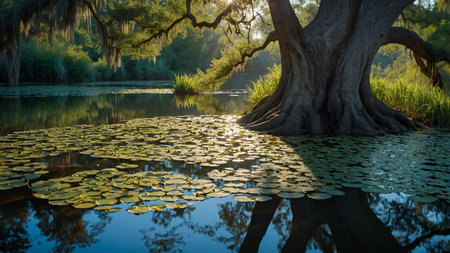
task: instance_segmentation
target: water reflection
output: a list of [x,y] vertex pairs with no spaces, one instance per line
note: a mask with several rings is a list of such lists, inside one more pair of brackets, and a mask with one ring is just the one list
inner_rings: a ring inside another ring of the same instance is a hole
[[[14,193],[8,192],[3,192],[1,198],[9,201],[0,205],[0,252],[24,252],[31,248],[31,241],[35,239],[39,234],[44,237],[47,241],[51,241],[53,245],[52,252],[71,252],[77,247],[87,247],[97,242],[97,236],[104,232],[106,225],[113,219],[103,212],[95,212],[97,218],[95,222],[87,221],[84,217],[93,211],[86,211],[73,208],[69,206],[51,206],[45,201],[32,198],[31,194],[23,192],[23,194],[20,198],[13,199]],[[30,233],[29,227],[31,222],[36,223],[40,234]]]
[[57,96],[35,97],[23,97],[5,98],[0,100],[0,134],[4,134],[19,130],[26,130],[85,124],[108,124],[117,123],[129,119],[159,116],[214,114],[238,114],[246,104],[242,97],[227,93],[180,98],[175,97],[171,94],[157,94],[153,93],[139,94],[101,94],[93,96]]
[[24,198],[21,193],[9,194],[5,196],[0,192],[1,201],[0,208],[0,251],[5,252],[25,252],[30,246],[30,240],[26,227],[26,225],[30,215],[30,211],[26,201],[18,201]]
[[[315,200],[305,197],[299,199],[283,200],[274,194],[271,201],[256,203],[237,203],[230,198],[220,199],[209,199],[183,210],[164,210],[160,212],[149,213],[136,217],[147,225],[140,230],[141,238],[125,238],[130,243],[141,243],[151,252],[184,252],[192,242],[191,234],[217,242],[210,249],[217,251],[227,250],[245,252],[266,251],[260,246],[264,240],[273,240],[273,236],[267,239],[267,234],[277,233],[276,241],[271,241],[281,252],[306,252],[316,250],[324,252],[408,252],[418,247],[421,251],[434,252],[444,252],[449,250],[446,243],[448,238],[449,211],[447,202],[439,201],[424,205],[409,200],[401,194],[387,195],[370,194],[357,189],[341,189],[347,194],[327,200]],[[70,252],[82,247],[90,247],[98,243],[102,244],[102,234],[109,230],[109,224],[118,217],[94,210],[86,211],[66,206],[57,207],[48,205],[46,201],[33,198],[28,189],[24,187],[17,190],[1,192],[0,215],[1,230],[0,249],[5,252],[28,251],[35,237],[52,242],[52,252]],[[64,168],[53,172],[52,177],[61,177],[67,175],[80,168],[101,168],[113,166],[108,160],[96,159],[75,153],[63,155],[61,159],[49,158],[49,166]],[[164,170],[177,171],[193,177],[205,177],[206,171],[195,165],[188,165],[178,162],[140,163],[140,170]],[[29,229],[30,223],[36,223],[38,232]],[[436,237],[436,235],[445,235],[448,237]]]
[[[401,203],[393,201],[388,204],[386,198],[362,192],[358,189],[345,189],[346,195],[334,197],[333,199],[320,201],[307,198],[293,199],[289,201],[293,218],[289,237],[281,248],[281,252],[305,252],[314,248],[324,252],[409,252],[420,245],[427,252],[441,252],[448,251],[448,246],[445,239],[430,241],[425,244],[420,244],[436,235],[449,235],[448,218],[430,224],[428,215],[448,217],[448,211],[448,206],[442,202],[421,206],[427,210],[424,216],[417,215],[417,207],[411,209],[411,203]],[[281,200],[275,197],[272,201],[256,203],[253,209],[251,221],[248,227],[245,239],[239,252],[257,252],[262,239],[271,222],[276,222],[273,218]],[[379,212],[374,212],[371,206],[376,206]],[[394,237],[392,230],[400,232]],[[381,221],[385,220],[386,224]]]
[[[136,246],[136,251],[163,252],[218,252],[229,251],[252,252],[307,252],[311,251],[334,252],[407,252],[411,250],[431,252],[448,252],[450,215],[448,203],[442,200],[427,204],[421,204],[413,201],[405,194],[423,178],[437,178],[441,175],[448,175],[448,138],[431,138],[436,132],[417,134],[364,139],[316,137],[284,138],[302,159],[310,174],[314,176],[316,185],[336,187],[346,193],[327,200],[314,200],[307,197],[289,200],[273,195],[271,201],[258,203],[241,203],[234,201],[232,197],[208,199],[182,210],[164,210],[136,216],[125,211],[131,204],[121,203],[122,212],[114,214],[91,210],[76,209],[70,206],[50,206],[47,201],[34,198],[27,186],[6,191],[0,191],[0,251],[7,252],[39,251],[74,252],[83,250],[117,252],[122,250],[116,246],[125,240],[126,247]],[[178,98],[168,94],[103,94],[95,96],[68,96],[32,98],[10,98],[0,101],[0,133],[15,130],[87,123],[92,124],[108,124],[131,118],[166,115],[236,113],[237,108],[242,107],[243,99],[225,94]],[[49,166],[49,174],[43,175],[40,179],[60,178],[81,171],[114,167],[123,161],[116,159],[100,159],[81,154],[77,151],[47,157],[41,160]],[[163,162],[131,161],[139,167],[126,172],[131,174],[141,171],[167,171],[195,178],[206,178],[210,168],[165,158]],[[228,167],[249,169],[257,161],[250,160],[222,165],[216,168],[220,170]],[[366,193],[374,183],[389,187],[393,194]],[[368,179],[350,186],[358,188],[342,188],[345,177]],[[420,176],[408,178],[401,173],[407,170]],[[244,141],[237,135],[228,141],[233,144]],[[225,182],[216,180],[216,187],[221,188]],[[255,182],[248,182],[245,187],[255,187]],[[420,185],[423,192],[426,185]],[[438,181],[448,184],[448,180]]]

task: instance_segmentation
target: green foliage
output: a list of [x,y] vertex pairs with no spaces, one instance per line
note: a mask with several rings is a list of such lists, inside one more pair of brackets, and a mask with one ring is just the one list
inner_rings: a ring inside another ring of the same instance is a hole
[[275,65],[269,69],[268,67],[269,73],[259,79],[256,83],[252,82],[254,88],[248,87],[249,91],[249,96],[245,99],[253,108],[261,101],[265,98],[272,95],[278,86],[281,74],[281,65]]
[[239,65],[242,59],[242,56],[251,52],[255,48],[262,44],[262,40],[256,40],[250,42],[244,39],[239,39],[234,41],[233,45],[229,46],[222,50],[220,58],[214,59],[212,60],[209,68],[204,71],[198,69],[194,77],[196,85],[200,91],[213,91],[218,90],[223,83],[231,76],[233,70],[238,69],[243,69],[246,63]]
[[431,126],[450,127],[450,98],[445,91],[432,86],[431,81],[421,73],[413,61],[407,55],[402,55],[385,69],[381,69],[378,65],[374,67],[371,79],[372,89],[375,95],[389,106],[401,111],[415,120]]
[[[450,127],[450,98],[445,91],[432,86],[430,80],[419,72],[417,67],[408,62],[408,58],[404,55],[387,68],[382,69],[378,66],[374,66],[371,81],[373,91],[375,95],[389,106],[401,111],[413,119],[426,125],[444,127]],[[255,106],[266,97],[272,95],[278,85],[281,72],[281,66],[275,65],[268,74],[258,80],[253,86],[247,99],[251,106]]]
[[405,14],[407,17],[406,25],[408,28],[413,30],[417,33],[426,41],[430,43],[434,46],[450,52],[449,44],[448,43],[448,39],[450,36],[450,13],[446,11],[434,4],[427,7],[423,6],[415,5],[411,5],[405,10]]
[[80,46],[83,51],[87,53],[90,59],[95,62],[101,60],[103,55],[103,50],[99,36],[97,33],[90,32],[87,30],[91,28],[80,26],[80,27],[76,29],[74,33],[73,44]]
[[417,82],[413,83],[405,81],[401,79],[395,81],[381,78],[372,79],[372,87],[374,94],[389,106],[396,109],[400,110],[408,116],[415,120],[431,126],[450,127],[450,97],[445,92],[438,88],[432,87],[428,84]]
[[156,58],[156,62],[163,60],[167,67],[169,69],[175,73],[195,73],[197,69],[205,70],[213,58],[220,56],[219,41],[218,43],[219,32],[216,32],[210,29],[203,30],[200,34],[199,30],[187,29],[185,34],[179,34],[172,42],[172,43],[161,51],[161,56]]
[[[411,5],[406,8],[402,16],[396,22],[395,26],[405,26],[409,29],[415,32],[423,39],[435,47],[445,51],[450,55],[450,45],[447,40],[450,36],[450,12],[447,11],[445,2],[449,3],[446,1],[422,1],[421,4],[417,3]],[[375,63],[381,63],[384,67],[389,64],[392,64],[396,58],[401,57],[406,53],[411,53],[405,47],[394,44],[382,47],[380,51],[382,55],[378,55],[375,60]],[[444,85],[447,84],[446,90],[450,89],[448,86],[450,79],[450,64],[443,62],[437,63]],[[405,64],[417,65],[414,61],[406,60],[408,61],[402,60]]]
[[[130,56],[122,56],[122,66],[115,71],[107,65],[106,61],[102,57],[102,48],[98,36],[88,34],[85,28],[80,27],[75,31],[73,44],[68,44],[62,37],[56,37],[50,44],[45,37],[40,39],[39,43],[25,40],[21,41],[21,63],[22,67],[21,82],[56,82],[101,81],[113,80],[117,81],[132,80],[170,80],[175,73],[185,74],[194,73],[197,68],[206,69],[212,58],[219,55],[218,33],[208,29],[202,33],[188,28],[185,35],[181,34],[174,40],[172,44],[162,50],[161,55],[157,57],[155,62],[148,59],[134,59]],[[0,81],[7,83],[8,79],[5,62],[0,60]]]
[[93,63],[86,52],[82,51],[80,47],[70,46],[67,51],[62,54],[62,58],[65,66],[68,71],[67,80],[68,82],[95,81],[95,70],[92,65]]
[[113,73],[113,71],[107,64],[104,60],[100,58],[98,61],[93,63],[93,67],[94,67],[96,71],[95,74],[95,79],[96,81],[103,80],[109,80],[111,77]]
[[195,80],[192,75],[188,75],[184,74],[185,75],[175,75],[174,78],[173,83],[174,93],[176,94],[185,95],[189,95],[198,94],[200,90],[199,90],[197,84],[196,86]]
[[95,69],[90,58],[89,57],[86,52],[82,51],[80,47],[75,45],[67,46],[63,41],[57,40],[51,45],[45,42],[38,43],[24,41],[21,45],[21,71],[20,80],[23,82],[63,82],[86,81],[92,81],[95,77]]

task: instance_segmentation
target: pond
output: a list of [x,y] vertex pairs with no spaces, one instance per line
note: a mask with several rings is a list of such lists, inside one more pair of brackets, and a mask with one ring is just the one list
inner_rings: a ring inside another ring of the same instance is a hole
[[427,129],[398,136],[364,137],[278,137],[251,131],[236,123],[239,114],[246,109],[245,92],[238,90],[194,97],[176,98],[163,84],[147,83],[114,85],[105,83],[56,86],[0,87],[0,251],[7,252],[278,252],[449,252],[450,154],[450,131],[446,129]]

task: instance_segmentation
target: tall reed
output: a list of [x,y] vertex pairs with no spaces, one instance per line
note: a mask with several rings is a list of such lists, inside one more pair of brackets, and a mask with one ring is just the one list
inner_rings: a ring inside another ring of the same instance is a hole
[[[450,127],[450,98],[446,92],[436,87],[431,86],[430,82],[425,77],[419,76],[416,78],[411,78],[410,72],[394,75],[395,70],[389,69],[387,75],[375,77],[373,75],[371,79],[372,90],[376,96],[389,106],[403,112],[409,117],[428,126]],[[281,67],[276,65],[270,69],[270,72],[253,84],[253,88],[249,88],[250,94],[246,99],[253,108],[255,106],[266,97],[272,95],[278,85],[281,72]]]

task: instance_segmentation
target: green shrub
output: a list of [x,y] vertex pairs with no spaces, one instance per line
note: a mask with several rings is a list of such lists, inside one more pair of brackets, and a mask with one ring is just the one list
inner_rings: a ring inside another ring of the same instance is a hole
[[272,67],[267,69],[270,71],[256,82],[252,82],[254,88],[248,87],[249,91],[249,97],[246,98],[246,101],[253,107],[257,105],[261,101],[265,98],[272,95],[277,87],[278,86],[281,74],[281,65],[275,65]]
[[192,75],[185,75],[187,74],[181,75],[182,74],[178,75],[175,75],[174,77],[173,84],[174,92],[175,94],[186,95],[190,95],[197,94],[200,92],[196,90],[195,81]]
[[70,82],[95,81],[95,69],[92,61],[89,57],[87,53],[81,50],[81,47],[75,46],[69,46],[62,55],[62,59],[67,70],[67,81]]
[[380,78],[372,78],[371,82],[373,91],[375,95],[389,106],[403,112],[409,117],[426,125],[444,127],[450,127],[450,97],[442,90],[436,87],[432,87],[429,83],[417,82],[406,82],[401,78],[396,81]]
[[93,63],[93,67],[95,70],[95,80],[99,81],[100,80],[104,81],[106,80],[110,80],[112,76],[112,70],[103,59],[99,59],[98,61]]
[[61,56],[64,51],[58,44],[52,48],[45,43],[37,43],[29,41],[23,41],[21,45],[21,67],[20,82],[63,82],[67,81],[67,69]]
[[[430,81],[426,77],[419,73],[416,67],[400,58],[397,62],[383,70],[378,67],[374,67],[374,74],[371,78],[372,90],[376,96],[389,106],[402,112],[411,118],[426,125],[442,127],[450,127],[450,98],[445,91],[431,85]],[[272,95],[278,85],[281,72],[281,67],[276,65],[270,69],[270,72],[253,84],[254,88],[249,88],[250,93],[247,99],[251,106],[255,106],[266,97]]]

